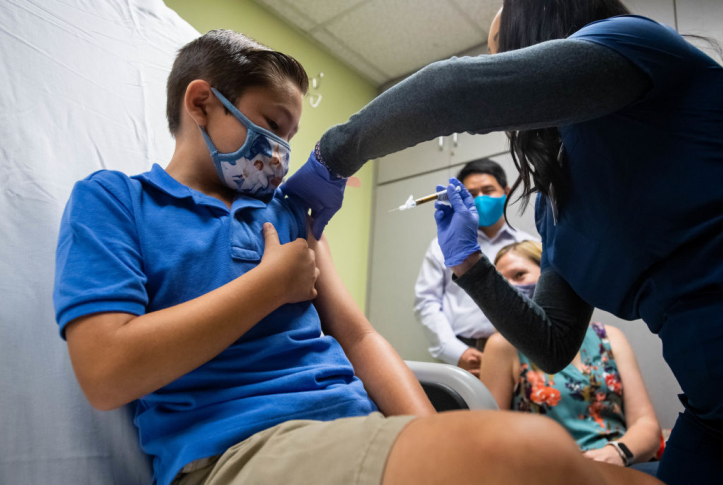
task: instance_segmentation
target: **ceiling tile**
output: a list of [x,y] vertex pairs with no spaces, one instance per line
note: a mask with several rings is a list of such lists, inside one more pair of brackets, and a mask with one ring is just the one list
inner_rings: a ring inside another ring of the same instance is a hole
[[345,47],[341,41],[324,29],[320,28],[313,31],[312,35],[328,49],[329,49],[336,58],[340,59],[378,86],[389,80],[390,76],[380,71],[371,64],[356,53]]
[[449,57],[484,41],[486,35],[466,20],[461,12],[447,3],[437,0],[396,0],[392,2],[381,0],[370,0],[352,11],[335,19],[326,26],[328,31],[343,42],[344,46],[355,52],[392,78],[407,74],[431,62]]
[[288,4],[293,4],[295,8],[303,12],[317,24],[323,24],[329,20],[369,0],[288,0]]
[[464,12],[467,14],[468,18],[487,34],[492,21],[502,5],[502,0],[450,0],[455,4]]
[[290,22],[297,27],[305,31],[308,31],[314,27],[318,23],[302,11],[295,7],[293,3],[288,3],[282,0],[258,0],[258,2],[270,9],[281,17]]

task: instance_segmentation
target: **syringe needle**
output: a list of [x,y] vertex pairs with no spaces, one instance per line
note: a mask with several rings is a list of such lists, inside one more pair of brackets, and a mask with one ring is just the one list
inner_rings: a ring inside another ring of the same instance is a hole
[[400,208],[396,208],[394,209],[387,211],[389,212],[398,211],[399,209]]

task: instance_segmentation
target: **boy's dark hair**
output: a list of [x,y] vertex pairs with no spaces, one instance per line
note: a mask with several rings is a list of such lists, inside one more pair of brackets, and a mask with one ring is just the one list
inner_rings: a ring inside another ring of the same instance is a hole
[[468,176],[474,174],[487,174],[494,177],[504,190],[507,186],[507,178],[503,168],[497,163],[488,158],[482,158],[468,163],[458,172],[457,179],[464,184],[464,179]]
[[272,86],[289,79],[306,95],[308,88],[308,76],[300,63],[290,56],[274,51],[246,36],[233,30],[213,30],[190,42],[179,50],[167,82],[167,115],[169,130],[174,137],[180,128],[181,108],[187,87],[194,80],[203,79],[225,96],[233,105],[247,88],[258,86]]

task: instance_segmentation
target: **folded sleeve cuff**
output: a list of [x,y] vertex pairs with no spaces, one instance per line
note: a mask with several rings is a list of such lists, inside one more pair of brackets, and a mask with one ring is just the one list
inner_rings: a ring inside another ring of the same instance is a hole
[[468,349],[467,345],[455,338],[445,344],[440,354],[439,358],[445,362],[451,365],[457,365],[463,353]]
[[127,313],[135,315],[141,315],[145,314],[145,305],[136,302],[122,301],[105,301],[103,302],[88,302],[68,307],[57,315],[57,321],[61,338],[65,339],[65,329],[66,325],[77,318],[96,313],[113,312]]

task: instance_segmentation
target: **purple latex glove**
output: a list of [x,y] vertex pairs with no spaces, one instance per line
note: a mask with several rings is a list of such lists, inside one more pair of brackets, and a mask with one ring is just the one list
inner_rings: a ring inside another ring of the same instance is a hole
[[[449,178],[450,184],[446,188],[451,206],[440,202],[435,202],[435,218],[437,225],[438,241],[445,259],[444,263],[448,267],[458,266],[470,255],[481,251],[477,238],[479,219],[474,203],[474,199],[465,187],[455,178]],[[437,192],[445,190],[445,186],[437,185]],[[457,193],[457,186],[462,189]]]
[[334,214],[341,208],[347,180],[345,177],[334,178],[326,167],[318,161],[315,149],[310,155],[306,163],[279,187],[285,195],[296,197],[307,209],[311,209],[311,216],[313,220],[312,227],[313,236],[319,240],[325,227]]

